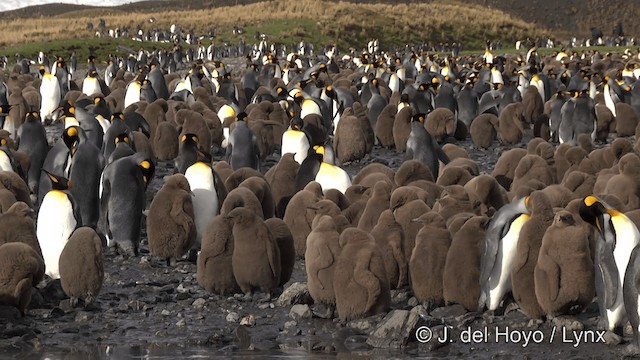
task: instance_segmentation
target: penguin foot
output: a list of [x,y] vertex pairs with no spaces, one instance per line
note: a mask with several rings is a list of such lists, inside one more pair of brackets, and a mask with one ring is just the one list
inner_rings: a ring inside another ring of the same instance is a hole
[[70,305],[72,308],[76,308],[78,304],[79,300],[77,297],[70,297]]
[[134,245],[131,241],[120,241],[116,243],[118,251],[119,254],[125,257],[134,257],[138,254]]
[[267,303],[271,301],[272,297],[270,292],[266,292],[264,296],[262,297],[258,297],[256,300],[257,303]]
[[323,303],[317,303],[312,307],[312,311],[313,315],[319,318],[324,319],[331,319],[333,318],[334,310],[334,306],[325,304]]

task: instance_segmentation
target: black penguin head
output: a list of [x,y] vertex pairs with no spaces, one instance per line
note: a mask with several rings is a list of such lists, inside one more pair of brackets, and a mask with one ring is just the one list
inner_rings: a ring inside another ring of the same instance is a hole
[[51,183],[53,191],[54,190],[62,190],[60,191],[71,189],[72,185],[71,181],[61,176],[58,176],[51,173],[46,170],[42,169],[42,170],[48,177]]
[[424,124],[424,123],[426,120],[426,115],[427,114],[420,113],[413,115],[413,116],[411,120],[413,122],[418,122]]
[[75,107],[72,100],[68,100],[66,101],[65,101],[59,106],[57,110],[62,110],[61,118],[68,117],[75,117]]
[[69,150],[72,155],[75,154],[79,141],[79,128],[76,126],[70,126],[64,130],[62,135],[63,141]]
[[238,122],[248,122],[248,114],[247,116],[246,112],[241,112],[237,115],[236,120]]
[[304,125],[304,123],[301,118],[297,117],[295,117],[290,120],[290,126],[292,130],[296,130],[300,131],[303,129]]
[[42,76],[44,76],[47,71],[44,65],[40,65],[39,68],[39,74]]
[[130,139],[128,134],[126,133],[120,133],[122,134],[118,134],[114,139],[114,142],[117,146],[117,144],[122,143],[130,144]]
[[13,105],[0,105],[0,115],[8,115],[10,110],[13,108]]
[[607,206],[597,197],[593,195],[589,195],[583,199],[579,207],[579,213],[582,219],[586,222],[591,224],[595,226],[604,238],[604,214],[614,215],[618,214],[618,210],[611,209]]
[[155,171],[155,166],[153,162],[149,159],[145,159],[139,162],[138,161],[138,166],[140,169],[142,173],[144,183],[146,189],[146,187],[150,181]]
[[119,113],[113,113],[111,116],[111,122],[121,120],[119,121],[124,121],[125,119],[125,117],[123,113],[117,112]]
[[199,139],[197,135],[192,133],[188,133],[181,136],[181,143],[191,144],[195,144],[197,147],[199,143]]
[[34,122],[32,121],[39,122],[40,120],[40,116],[38,112],[36,111],[31,111],[33,112],[28,112],[25,117],[25,122]]

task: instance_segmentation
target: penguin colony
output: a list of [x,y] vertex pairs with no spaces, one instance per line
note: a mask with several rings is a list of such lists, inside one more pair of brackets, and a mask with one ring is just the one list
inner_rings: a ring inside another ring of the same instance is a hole
[[[580,313],[589,304],[597,300],[604,330],[619,332],[630,321],[636,346],[640,336],[639,288],[640,254],[636,212],[640,206],[640,145],[628,138],[639,133],[640,93],[636,90],[640,60],[631,54],[565,53],[542,56],[533,48],[524,55],[501,56],[488,49],[483,56],[445,57],[405,49],[397,52],[367,51],[338,58],[333,48],[315,57],[292,53],[281,59],[270,53],[247,59],[247,67],[237,76],[222,61],[184,63],[180,57],[170,73],[155,53],[123,68],[110,56],[104,76],[97,72],[91,57],[86,78],[72,78],[62,57],[33,74],[19,65],[3,81],[0,162],[0,223],[13,225],[0,229],[0,302],[27,311],[32,287],[44,279],[58,279],[74,307],[81,299],[85,305],[98,298],[104,276],[103,249],[113,247],[123,256],[138,256],[145,213],[150,254],[172,265],[179,260],[197,261],[197,283],[214,294],[243,293],[249,300],[256,291],[270,299],[290,278],[296,258],[304,258],[309,291],[314,301],[336,309],[337,317],[350,321],[390,310],[392,289],[407,287],[427,309],[458,303],[469,311],[502,310],[513,300],[527,317],[540,319]],[[488,149],[500,144],[516,145],[501,154],[491,173],[482,173],[465,149],[454,144],[469,138],[476,148]],[[351,176],[341,166],[368,157],[375,145],[406,154],[406,160],[396,169],[375,161]],[[175,169],[152,199],[146,198],[158,162]],[[59,126],[60,137],[49,146],[44,125]]]

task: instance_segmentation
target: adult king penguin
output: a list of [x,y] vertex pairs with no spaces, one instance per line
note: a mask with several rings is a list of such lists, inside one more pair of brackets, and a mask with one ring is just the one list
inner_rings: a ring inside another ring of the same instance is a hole
[[[632,285],[624,281],[632,253],[640,241],[640,233],[635,225],[627,216],[613,208],[595,195],[586,196],[580,205],[579,212],[582,219],[596,227],[596,249],[595,260],[596,276],[596,287],[602,324],[607,331],[622,330],[618,327],[624,326],[628,312],[637,315],[638,309],[626,309],[623,292],[624,288]],[[636,325],[634,333],[638,330]]]

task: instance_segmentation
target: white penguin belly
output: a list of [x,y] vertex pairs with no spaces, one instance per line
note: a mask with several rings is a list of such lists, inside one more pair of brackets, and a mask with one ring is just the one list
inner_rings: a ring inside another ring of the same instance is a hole
[[194,195],[193,203],[194,213],[194,221],[196,226],[197,234],[196,242],[200,244],[202,235],[209,223],[218,213],[218,198],[215,187],[213,175],[211,168],[203,163],[196,163],[190,167],[185,171],[185,175],[190,185],[191,190]]
[[281,154],[291,153],[294,154],[294,160],[300,164],[301,164],[307,156],[310,147],[308,141],[304,132],[300,131],[292,130],[288,130],[283,134],[282,139],[282,145]]
[[53,119],[53,113],[57,108],[60,102],[60,91],[59,86],[55,78],[51,77],[51,79],[46,75],[42,80],[40,92],[41,96],[41,106],[40,111],[42,120],[49,119]]
[[322,188],[324,193],[330,189],[336,189],[344,194],[349,186],[351,186],[351,180],[348,174],[344,170],[337,166],[326,163],[323,162],[314,180],[319,183]]
[[46,269],[46,274],[53,279],[60,279],[59,270],[59,257],[77,224],[76,220],[73,213],[73,207],[66,194],[61,191],[53,190],[46,194],[44,198],[38,213],[37,224],[37,238],[42,251]]
[[92,78],[85,78],[83,82],[82,91],[85,95],[90,96],[94,94],[102,92],[101,91],[98,79]]
[[623,293],[624,275],[630,260],[630,256],[632,251],[638,243],[640,238],[640,233],[634,224],[625,215],[619,215],[611,218],[616,234],[618,240],[615,248],[613,254],[616,265],[618,269],[619,283],[616,300],[614,304],[611,308],[606,309],[608,325],[608,330],[613,330],[617,326],[623,324],[627,316],[624,305]]
[[512,222],[509,230],[503,239],[502,238],[499,244],[495,265],[488,280],[489,289],[488,294],[487,307],[490,311],[497,309],[505,294],[512,290],[511,273],[511,268],[516,255],[517,245],[520,231],[523,225],[530,217],[526,214],[522,214]]
[[16,139],[16,135],[17,131],[14,120],[13,119],[10,115],[7,115],[4,120],[3,129],[9,132],[10,136],[12,139]]
[[7,171],[14,172],[11,163],[10,159],[6,153],[2,150],[0,150],[0,170],[3,171]]

